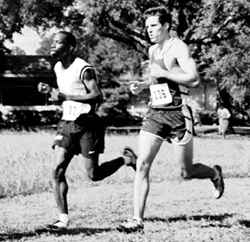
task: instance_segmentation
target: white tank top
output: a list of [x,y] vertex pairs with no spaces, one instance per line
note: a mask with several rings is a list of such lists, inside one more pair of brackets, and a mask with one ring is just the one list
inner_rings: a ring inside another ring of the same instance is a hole
[[85,95],[87,91],[85,86],[82,82],[81,78],[81,74],[87,69],[89,68],[93,69],[93,67],[87,63],[87,62],[82,59],[77,57],[69,67],[65,68],[63,66],[61,62],[62,61],[57,62],[54,67],[54,69],[57,79],[57,84],[60,92],[66,95]]
[[[55,73],[57,78],[57,84],[60,92],[66,95],[74,95],[85,96],[88,91],[86,85],[82,81],[81,75],[89,68],[93,69],[94,68],[82,59],[76,58],[70,66],[66,68],[63,67],[61,61],[57,62],[54,68]],[[62,120],[67,120],[72,121],[77,119],[81,114],[85,113],[89,113],[91,110],[91,105],[89,104],[71,100],[65,100],[62,104],[63,111]]]

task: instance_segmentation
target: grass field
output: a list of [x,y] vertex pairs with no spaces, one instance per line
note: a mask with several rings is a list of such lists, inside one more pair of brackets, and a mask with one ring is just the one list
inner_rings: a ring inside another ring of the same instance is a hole
[[[2,132],[0,136],[1,149],[0,156],[0,197],[0,241],[88,241],[172,241],[250,241],[250,180],[249,176],[250,144],[250,139],[246,137],[230,136],[224,140],[219,137],[207,136],[195,138],[195,162],[202,162],[209,165],[220,164],[224,170],[226,187],[225,194],[220,200],[215,200],[212,195],[212,187],[210,182],[206,180],[181,181],[179,165],[175,163],[172,148],[168,143],[164,144],[152,167],[151,176],[152,183],[146,212],[145,229],[144,233],[125,234],[117,231],[115,227],[132,213],[132,201],[133,171],[127,167],[122,167],[117,173],[101,182],[95,183],[89,181],[81,164],[80,156],[75,158],[70,165],[67,175],[70,187],[69,196],[69,204],[71,223],[69,229],[61,233],[49,233],[40,229],[43,225],[52,222],[57,213],[52,192],[51,170],[55,164],[53,151],[50,147],[53,139],[53,133],[43,131],[36,133],[18,132],[20,133]],[[120,155],[122,149],[126,144],[137,149],[136,135],[120,136],[106,136],[106,153],[100,157],[102,162]]]

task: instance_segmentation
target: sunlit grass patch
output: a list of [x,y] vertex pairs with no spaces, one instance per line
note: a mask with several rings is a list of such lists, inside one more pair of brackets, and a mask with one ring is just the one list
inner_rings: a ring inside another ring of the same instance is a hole
[[[12,196],[18,194],[29,194],[52,190],[52,169],[56,166],[55,154],[51,147],[55,133],[53,132],[40,131],[38,132],[2,132],[0,136],[0,168],[1,172],[0,181],[0,196]],[[245,177],[249,175],[250,140],[245,138],[241,139],[238,137],[234,139],[195,138],[194,143],[194,161],[203,163],[209,165],[219,164],[223,167],[223,171],[226,177]],[[180,167],[174,159],[173,146],[166,142],[163,145],[152,167],[151,180],[155,182],[160,182],[166,180],[176,180],[180,179]],[[100,162],[108,161],[121,155],[123,148],[128,145],[137,150],[137,135],[106,135],[106,146],[105,153],[100,156]],[[83,162],[80,155],[74,158],[71,163],[67,172],[67,177],[71,187],[79,187],[82,183],[95,184],[90,182],[86,175]],[[122,167],[118,172],[102,181],[97,183],[113,184],[132,183],[134,174],[133,169],[126,167]]]

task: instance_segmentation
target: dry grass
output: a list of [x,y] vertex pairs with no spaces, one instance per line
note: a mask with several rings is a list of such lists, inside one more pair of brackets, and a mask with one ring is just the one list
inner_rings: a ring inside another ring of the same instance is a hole
[[[51,173],[52,169],[55,165],[54,153],[51,147],[54,135],[54,133],[41,131],[43,132],[21,132],[17,133],[9,132],[5,132],[0,135],[1,150],[0,155],[1,166],[0,187],[0,197],[11,196],[18,194],[31,194],[51,190],[52,186],[51,177]],[[194,143],[195,151],[194,161],[204,163],[210,165],[217,163],[223,166],[224,172],[226,177],[244,177],[248,176],[250,153],[249,149],[250,145],[250,140],[246,138],[232,137],[225,140],[221,139],[217,139],[209,138],[196,138]],[[162,147],[153,165],[152,173],[151,177],[154,182],[179,179],[180,170],[174,159],[172,146],[166,142]],[[124,146],[129,145],[136,150],[137,148],[136,135],[123,136],[115,135],[106,137],[106,147],[105,154],[101,155],[100,162],[109,160],[119,156]],[[76,156],[69,167],[67,175],[71,186],[78,186],[80,184],[89,182],[86,176],[81,160],[81,156]],[[132,182],[133,178],[133,174],[129,171],[125,169],[122,169],[101,183],[121,183]]]
[[[145,234],[126,234],[120,233],[115,229],[118,223],[132,213],[132,188],[133,174],[132,170],[126,167],[122,168],[114,175],[101,182],[95,183],[89,182],[82,166],[80,157],[75,158],[69,168],[68,177],[71,188],[69,194],[70,216],[72,221],[69,229],[63,233],[57,234],[52,234],[37,229],[42,225],[51,222],[56,215],[56,210],[51,189],[51,171],[55,163],[50,147],[54,134],[49,132],[31,133],[17,133],[5,132],[0,135],[1,148],[0,161],[1,159],[0,193],[3,198],[0,201],[0,241],[91,241],[185,241],[249,241],[250,214],[249,202],[250,198],[250,180],[248,176],[250,153],[249,147],[250,142],[248,138],[229,136],[226,140],[212,137],[195,138],[195,161],[211,165],[217,163],[222,165],[226,178],[226,193],[220,200],[214,200],[211,196],[212,187],[209,181],[203,180],[194,180],[182,183],[179,178],[179,166],[174,161],[172,147],[168,144],[164,144],[152,168],[151,176],[152,185],[146,212]],[[125,144],[137,149],[136,136],[106,136],[106,153],[101,156],[101,161],[113,158],[119,155]]]

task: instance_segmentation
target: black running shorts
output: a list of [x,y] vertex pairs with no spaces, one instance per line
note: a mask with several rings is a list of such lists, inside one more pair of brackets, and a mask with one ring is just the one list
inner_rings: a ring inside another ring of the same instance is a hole
[[62,147],[76,154],[81,153],[84,157],[88,157],[93,154],[98,153],[103,153],[104,149],[104,142],[105,130],[104,126],[103,121],[98,115],[94,113],[95,114],[83,114],[78,117],[75,121],[67,121],[63,120],[59,122],[57,130],[57,134],[55,138],[53,146],[57,146]]
[[181,140],[185,134],[186,131],[185,118],[181,107],[177,109],[171,110],[158,109],[154,109],[150,107],[143,121],[142,130],[150,133],[160,137],[160,138],[168,140],[168,141],[176,138],[179,140]]

